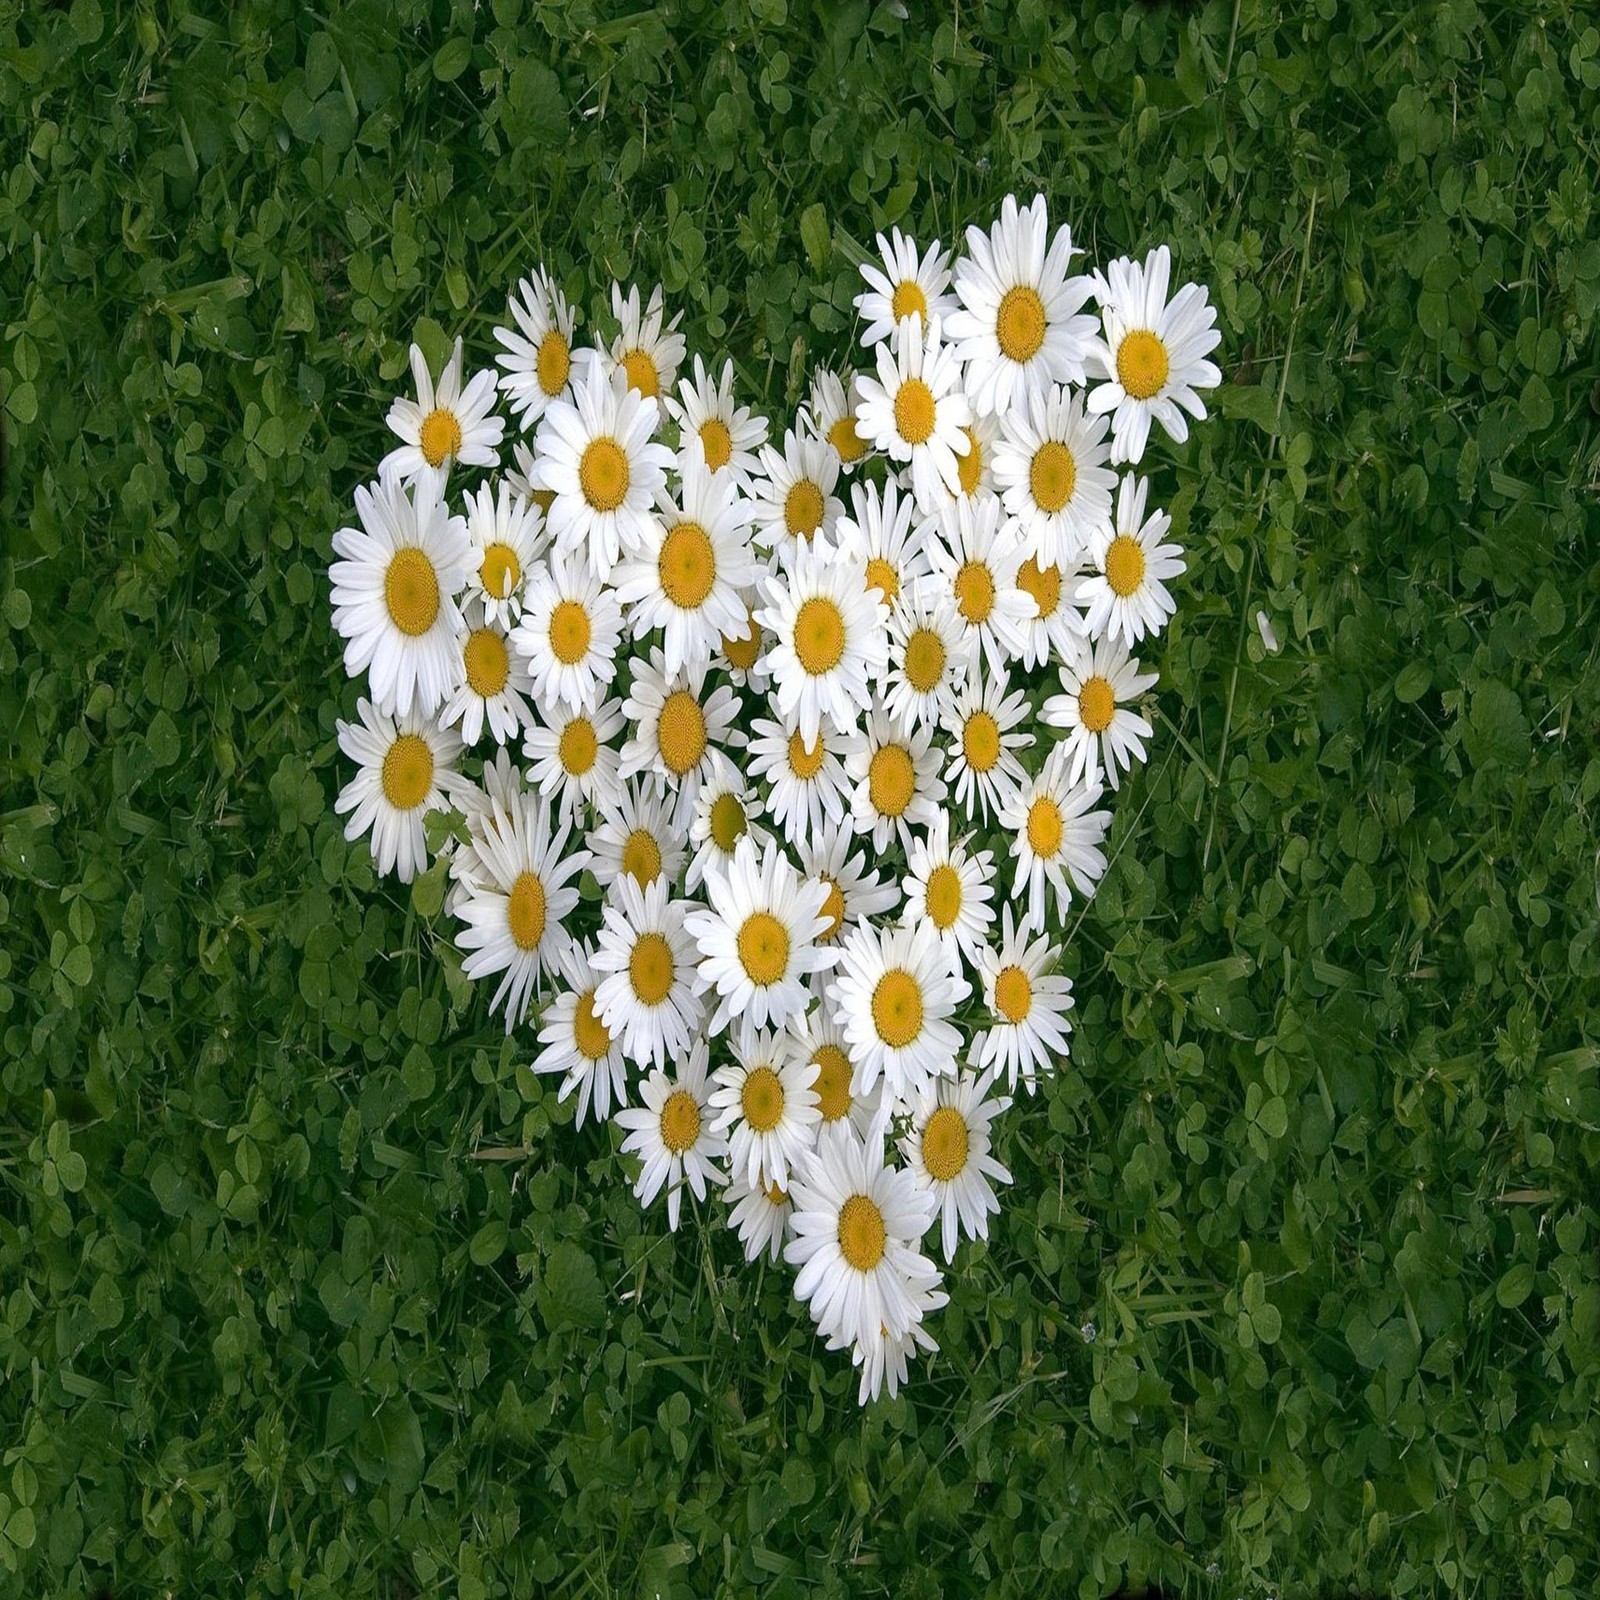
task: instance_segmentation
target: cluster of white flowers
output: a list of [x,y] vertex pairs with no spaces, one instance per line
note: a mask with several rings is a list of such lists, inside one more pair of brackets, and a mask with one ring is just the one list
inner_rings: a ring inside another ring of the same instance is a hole
[[[1154,681],[1130,652],[1173,613],[1168,583],[1185,563],[1137,473],[1153,420],[1180,441],[1216,371],[1214,311],[1192,283],[1168,298],[1169,251],[1072,276],[1069,229],[1050,231],[1043,197],[968,232],[966,256],[883,236],[858,301],[870,371],[818,374],[795,427],[770,440],[767,421],[735,403],[733,363],[680,376],[687,351],[660,298],[613,288],[610,343],[576,347],[574,311],[543,269],[516,288],[497,365],[464,383],[460,342],[437,384],[413,347],[416,400],[395,400],[388,423],[402,441],[354,498],[360,526],[335,533],[331,596],[348,672],[368,685],[339,745],[359,769],[337,803],[382,870],[408,881],[427,867],[426,813],[455,811],[448,900],[467,977],[489,981],[509,1032],[535,1013],[534,1069],[558,1075],[579,1121],[615,1117],[640,1164],[635,1193],[678,1226],[683,1191],[719,1189],[748,1259],[784,1259],[828,1347],[851,1351],[863,1399],[900,1384],[945,1293],[923,1241],[935,1229],[947,1264],[961,1235],[983,1237],[1009,1174],[991,1152],[993,1119],[1067,1054],[1072,986],[1057,970],[1068,905],[1091,895],[1106,866],[1104,792],[1144,755],[1151,728],[1136,706]],[[505,463],[502,401],[520,429]]]

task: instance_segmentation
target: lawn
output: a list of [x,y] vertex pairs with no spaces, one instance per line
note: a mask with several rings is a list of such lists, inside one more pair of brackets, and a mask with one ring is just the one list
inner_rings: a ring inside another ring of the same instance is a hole
[[[1600,1590],[1600,557],[1600,25],[1588,6],[1483,0],[918,5],[677,0],[638,10],[552,0],[361,0],[348,5],[67,0],[0,7],[0,411],[0,1595],[333,1597],[1140,1595],[1586,1600]],[[999,1151],[1016,1177],[987,1245],[964,1248],[929,1357],[899,1396],[858,1410],[849,1366],[824,1352],[779,1270],[751,1271],[722,1227],[640,1213],[613,1127],[582,1128],[458,970],[448,920],[344,841],[335,721],[355,710],[328,615],[330,539],[381,454],[410,339],[487,363],[511,283],[543,259],[594,316],[613,280],[663,283],[695,351],[734,357],[743,399],[788,422],[815,363],[851,361],[858,265],[888,224],[953,243],[1009,194],[1042,193],[1096,262],[1170,242],[1179,274],[1209,284],[1224,335],[1212,419],[1159,466],[1190,565],[1160,651],[1153,753],[1120,798],[1111,869],[1069,948],[1079,1019],[1070,1064],[1004,1124]]]

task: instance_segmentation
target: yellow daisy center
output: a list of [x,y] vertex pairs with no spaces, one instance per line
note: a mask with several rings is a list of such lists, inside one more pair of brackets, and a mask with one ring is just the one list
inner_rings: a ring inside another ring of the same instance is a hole
[[390,805],[400,811],[412,811],[423,803],[433,784],[434,760],[431,748],[421,736],[414,734],[402,734],[394,740],[384,757],[381,777],[383,792]]
[[812,1057],[812,1063],[817,1069],[817,1077],[813,1087],[818,1096],[822,1119],[827,1122],[837,1121],[849,1112],[851,1104],[850,1084],[851,1080],[851,1066],[845,1051],[837,1044],[825,1043],[817,1047]]
[[537,948],[542,939],[546,924],[546,894],[540,878],[532,871],[525,871],[516,878],[508,898],[507,917],[513,941],[519,950],[526,952]]
[[963,904],[963,887],[960,875],[956,868],[947,863],[941,863],[930,874],[926,885],[925,905],[930,921],[942,932],[947,931],[957,923]]
[[770,1204],[776,1207],[789,1203],[789,1192],[775,1183],[767,1184],[764,1192]]
[[625,353],[621,359],[621,363],[626,372],[629,386],[645,397],[653,398],[658,397],[660,390],[660,377],[658,368],[652,356],[642,348],[635,348]]
[[994,607],[996,595],[994,579],[986,565],[979,561],[968,561],[961,567],[955,579],[954,590],[962,616],[970,624],[977,626],[987,621]]
[[675,776],[681,778],[698,766],[706,751],[708,738],[704,713],[692,694],[685,690],[676,690],[667,696],[660,714],[657,737],[659,753],[668,770]]
[[495,599],[505,599],[511,595],[521,580],[520,562],[515,550],[510,546],[500,542],[493,542],[484,547],[481,559],[479,573],[480,582],[486,594]]
[[885,602],[892,605],[898,597],[900,590],[900,581],[898,573],[892,564],[882,557],[875,556],[868,559],[866,566],[866,583],[869,588],[876,588],[881,594]]
[[675,966],[671,945],[661,933],[649,932],[638,937],[630,955],[629,966],[630,983],[636,997],[647,1006],[659,1005],[671,990],[675,974]]
[[892,314],[896,322],[913,315],[921,315],[925,320],[929,312],[925,291],[916,279],[904,279],[895,286],[891,303]]
[[552,611],[549,627],[549,638],[552,652],[560,663],[567,666],[575,665],[582,660],[589,650],[592,634],[590,619],[585,606],[577,600],[566,599],[559,602]]
[[818,874],[818,880],[827,885],[827,895],[818,913],[828,919],[827,927],[817,935],[818,943],[828,943],[836,938],[844,921],[846,905],[842,887],[837,880],[826,874]]
[[611,1043],[610,1032],[597,1013],[595,1005],[595,991],[591,989],[579,996],[574,1014],[573,1031],[574,1043],[580,1054],[590,1061],[602,1060],[609,1052]]
[[642,887],[648,887],[660,873],[662,868],[662,853],[658,842],[652,833],[642,828],[635,828],[625,839],[621,853],[622,872],[631,877]]
[[787,748],[787,758],[792,774],[803,781],[811,781],[817,776],[823,765],[826,751],[819,731],[816,742],[808,747],[799,732],[791,734]]
[[564,335],[558,329],[550,329],[540,343],[537,356],[537,376],[541,389],[547,397],[555,397],[565,388],[570,374],[571,362],[569,346]]
[[984,465],[982,446],[975,429],[968,427],[963,429],[969,444],[968,453],[957,457],[958,479],[962,493],[967,496],[975,495],[979,487]]
[[893,404],[896,428],[905,442],[914,446],[924,443],[933,433],[936,420],[936,403],[930,388],[921,378],[908,378],[899,387]]
[[598,754],[598,741],[592,722],[587,717],[575,717],[564,726],[558,740],[558,756],[563,769],[569,776],[582,777],[592,770]]
[[705,420],[700,426],[698,431],[707,467],[713,471],[719,471],[731,461],[733,446],[731,431],[726,423],[718,418],[712,417]]
[[799,479],[787,492],[784,504],[785,525],[789,533],[796,537],[809,540],[822,524],[825,510],[825,498],[821,487],[811,479]]
[[886,1244],[886,1228],[881,1210],[871,1198],[861,1193],[848,1198],[840,1212],[838,1226],[838,1240],[842,1256],[848,1265],[859,1272],[866,1273],[874,1269],[883,1257]]
[[699,1136],[701,1127],[701,1114],[699,1106],[692,1094],[685,1090],[680,1089],[673,1092],[663,1104],[660,1116],[660,1129],[663,1143],[670,1153],[681,1156],[692,1148]]
[[805,672],[813,676],[825,675],[836,667],[844,654],[846,638],[844,617],[837,603],[826,597],[815,596],[803,602],[796,616],[794,631],[794,648],[797,659]]
[[529,490],[531,499],[547,517],[552,507],[556,491],[547,489],[534,488]]
[[996,979],[994,993],[995,1009],[1008,1023],[1018,1024],[1026,1020],[1031,1010],[1032,986],[1027,974],[1020,966],[1010,965],[1001,970]]
[[1048,796],[1040,796],[1032,802],[1027,816],[1026,831],[1029,844],[1035,855],[1043,860],[1053,859],[1060,848],[1063,834],[1063,818],[1058,804]]
[[921,1033],[923,1021],[923,998],[920,984],[911,973],[901,968],[887,970],[880,978],[874,989],[871,1001],[871,1012],[875,1029],[881,1042],[897,1050],[908,1045]]
[[1017,363],[1027,362],[1038,352],[1044,341],[1047,324],[1044,304],[1037,290],[1028,285],[1017,285],[1009,290],[1000,301],[996,318],[996,336],[1001,350],[1006,357]]
[[1147,400],[1154,397],[1166,383],[1171,369],[1168,351],[1159,336],[1149,330],[1135,330],[1125,335],[1118,347],[1116,362],[1118,379],[1127,394],[1136,400]]
[[742,835],[747,831],[748,823],[744,807],[737,796],[730,792],[724,792],[715,798],[710,808],[709,829],[711,837],[717,848],[725,853],[731,853]]
[[440,610],[440,594],[436,570],[430,558],[418,547],[406,547],[395,551],[386,570],[384,588],[387,610],[394,625],[403,633],[411,637],[420,637],[432,628]]
[[591,441],[585,448],[579,464],[580,488],[587,503],[594,511],[604,513],[616,510],[623,502],[629,490],[631,477],[627,455],[617,441],[609,437],[600,437]]
[[963,731],[963,752],[970,768],[978,772],[987,772],[995,766],[1001,755],[1001,735],[997,720],[989,711],[979,710],[967,718]]
[[1029,480],[1032,497],[1041,510],[1051,514],[1059,512],[1072,497],[1076,483],[1077,472],[1075,460],[1069,448],[1058,440],[1046,440],[1035,453],[1031,462]]
[[492,698],[503,690],[509,677],[509,655],[504,639],[493,628],[482,628],[470,633],[463,651],[465,672],[468,685],[477,696],[484,699]]
[[1058,566],[1041,567],[1035,557],[1029,556],[1018,569],[1018,586],[1035,600],[1040,621],[1053,616],[1060,602],[1061,590],[1061,574]]
[[1138,541],[1126,535],[1119,535],[1109,544],[1104,563],[1104,570],[1108,585],[1117,596],[1127,598],[1138,590],[1144,578],[1146,562],[1143,549]]
[[853,416],[846,414],[833,424],[826,436],[844,463],[849,464],[859,460],[865,453],[867,446],[860,436]]
[[966,1166],[969,1152],[969,1130],[965,1119],[954,1106],[940,1106],[929,1118],[922,1135],[922,1158],[929,1175],[937,1181],[948,1182],[957,1177]]
[[779,982],[786,972],[790,953],[790,940],[788,930],[780,919],[768,912],[758,911],[747,917],[740,928],[736,942],[741,965],[752,983],[764,987]]
[[920,627],[909,636],[905,654],[905,672],[908,683],[918,694],[927,694],[937,687],[945,671],[948,656],[943,642],[937,631]]
[[713,588],[717,570],[715,551],[709,535],[699,523],[687,520],[675,524],[663,540],[658,560],[658,576],[663,591],[672,604],[683,610],[693,610],[701,606]]
[[460,451],[463,441],[463,433],[459,422],[452,411],[436,407],[422,422],[419,435],[419,447],[428,464],[435,468],[441,467],[447,458]]
[[731,665],[739,670],[748,672],[756,665],[760,654],[760,631],[752,614],[748,614],[747,631],[738,635],[724,635],[721,640],[722,653]]
[[784,1088],[780,1076],[769,1067],[763,1065],[753,1069],[746,1075],[741,1090],[741,1109],[745,1120],[756,1133],[764,1133],[772,1130],[781,1120],[785,1104]]
[[874,751],[870,759],[868,773],[869,797],[874,808],[880,815],[897,818],[904,814],[914,797],[916,780],[914,763],[908,748],[891,742]]
[[1082,684],[1078,696],[1080,717],[1084,726],[1092,733],[1101,733],[1111,724],[1115,710],[1115,696],[1112,687],[1104,677],[1096,675],[1089,678]]

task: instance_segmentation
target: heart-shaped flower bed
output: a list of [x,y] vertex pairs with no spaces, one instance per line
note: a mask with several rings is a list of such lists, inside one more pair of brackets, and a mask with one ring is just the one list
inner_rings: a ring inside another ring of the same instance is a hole
[[[928,1237],[949,1266],[962,1236],[982,1237],[1010,1175],[993,1153],[995,1122],[1068,1052],[1072,986],[1057,970],[1068,906],[1093,892],[1106,864],[1107,802],[1153,732],[1137,705],[1156,680],[1131,653],[1167,622],[1183,558],[1138,472],[1154,422],[1180,441],[1217,373],[1213,308],[1196,284],[1169,295],[1169,251],[1074,276],[1069,230],[1050,231],[1043,197],[968,232],[964,257],[881,235],[858,302],[868,371],[818,374],[795,426],[780,436],[733,397],[734,366],[692,362],[660,299],[613,289],[610,344],[578,348],[574,311],[543,269],[516,287],[495,370],[464,378],[460,343],[437,381],[413,346],[416,399],[396,399],[387,420],[400,441],[354,498],[360,524],[334,535],[333,621],[366,694],[338,740],[358,770],[337,803],[385,873],[447,872],[463,967],[585,1119],[616,1119],[637,1169],[635,1194],[678,1227],[686,1188],[738,1233],[748,1260],[783,1258],[828,1347],[852,1352],[863,1400],[899,1385],[944,1295]],[[454,829],[430,870],[426,817],[451,812]]]

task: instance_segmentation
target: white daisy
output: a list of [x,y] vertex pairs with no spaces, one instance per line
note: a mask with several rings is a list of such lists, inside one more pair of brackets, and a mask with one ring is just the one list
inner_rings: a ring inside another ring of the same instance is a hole
[[828,367],[819,367],[812,378],[808,406],[801,408],[800,424],[810,435],[831,445],[839,457],[843,471],[852,472],[868,455],[868,445],[859,431],[857,411],[859,398],[855,391],[855,378],[852,373],[848,384]]
[[1140,674],[1138,661],[1117,638],[1105,637],[1092,644],[1081,640],[1059,669],[1063,693],[1046,699],[1039,716],[1046,725],[1068,730],[1068,736],[1058,748],[1068,751],[1067,779],[1073,783],[1094,781],[1103,773],[1114,791],[1119,787],[1121,773],[1145,759],[1144,741],[1152,735],[1152,724],[1132,708],[1130,703],[1157,683],[1156,673]]
[[439,709],[454,683],[458,667],[456,641],[464,625],[457,599],[472,570],[464,520],[448,516],[434,488],[422,483],[412,493],[396,481],[381,481],[369,487],[357,486],[354,499],[362,528],[340,528],[331,539],[337,559],[330,568],[334,629],[345,639],[344,670],[352,679],[366,670],[377,707],[404,716],[414,708],[429,716]]
[[497,391],[493,370],[478,371],[462,390],[463,342],[458,338],[436,388],[419,345],[410,346],[410,362],[418,399],[395,398],[386,419],[388,427],[403,441],[380,462],[380,475],[408,483],[427,478],[436,489],[441,489],[452,465],[495,467],[505,422],[492,412]]
[[673,823],[674,803],[657,792],[652,782],[638,780],[619,783],[597,797],[602,819],[589,833],[588,844],[592,853],[591,867],[599,884],[608,889],[626,874],[642,890],[661,878],[670,884],[676,881],[684,856],[681,833]]
[[766,805],[774,826],[801,838],[809,838],[839,823],[846,811],[844,770],[838,751],[839,736],[822,727],[813,741],[805,741],[795,720],[781,722],[757,718],[752,724],[747,758],[752,777],[770,786]]
[[985,677],[975,670],[958,690],[944,716],[943,727],[950,739],[948,775],[957,803],[963,806],[969,819],[988,817],[1025,777],[1017,753],[1033,745],[1033,735],[1023,727],[1031,709],[1028,697],[1019,692],[1008,693],[1007,675]]
[[[907,1382],[909,1359],[919,1352],[936,1353],[939,1347],[923,1322],[916,1322],[904,1335],[884,1331],[879,1339],[865,1345],[846,1341],[829,1341],[829,1349],[851,1348],[852,1361],[860,1370],[858,1404],[863,1407],[886,1390],[891,1400],[896,1396],[899,1388]],[[938,1287],[923,1291],[919,1303],[924,1317],[948,1304],[948,1294]]]
[[727,1151],[724,1139],[711,1128],[706,1070],[707,1050],[705,1042],[697,1038],[685,1057],[681,1055],[675,1077],[658,1068],[640,1084],[640,1106],[619,1111],[615,1120],[629,1131],[621,1150],[639,1157],[643,1166],[633,1189],[642,1206],[649,1206],[665,1186],[670,1230],[677,1230],[683,1187],[687,1184],[697,1200],[704,1200],[708,1184],[723,1178],[721,1159]]
[[874,685],[886,665],[888,611],[877,591],[866,586],[864,561],[844,558],[824,542],[795,554],[787,572],[762,580],[767,604],[756,612],[756,621],[776,636],[768,654],[775,703],[782,717],[794,720],[808,745],[815,741],[825,715],[840,733],[854,729],[871,700]]
[[851,847],[861,842],[849,831],[838,827],[799,841],[798,848],[803,880],[820,884],[825,891],[822,906],[823,927],[817,937],[819,945],[836,945],[853,928],[864,925],[896,906],[901,896],[898,887],[867,867],[865,849],[851,855]]
[[472,886],[485,882],[486,873],[474,840],[497,827],[497,815],[515,815],[527,790],[520,770],[505,747],[498,747],[490,758],[484,761],[479,784],[461,778],[451,798],[468,823],[466,839],[453,835],[445,844],[450,853],[451,887],[445,902],[445,910],[454,917]]
[[885,679],[884,709],[903,732],[918,726],[932,727],[943,719],[975,665],[979,635],[965,624],[952,594],[930,581],[921,581],[905,591],[890,613],[888,670]]
[[509,300],[509,311],[518,331],[496,326],[493,337],[505,348],[495,359],[502,370],[498,385],[524,431],[538,422],[551,402],[565,395],[573,370],[573,344],[577,317],[550,274],[541,265],[530,278],[519,281]]
[[[767,660],[770,639],[756,620],[757,596],[753,587],[744,597],[744,618],[743,623],[721,637],[716,654],[717,663],[738,687],[764,691],[770,676]],[[758,573],[765,575],[764,569],[758,566]]]
[[1090,542],[1091,573],[1077,585],[1076,602],[1085,607],[1084,628],[1092,637],[1107,633],[1132,647],[1146,634],[1157,635],[1177,608],[1165,581],[1181,574],[1186,565],[1180,545],[1159,542],[1171,526],[1171,517],[1160,508],[1144,516],[1149,481],[1131,473],[1124,475],[1120,487],[1114,528],[1104,528]]
[[[504,627],[474,614],[467,619],[466,630],[458,640],[457,681],[440,714],[445,726],[458,726],[467,745],[477,744],[486,721],[497,745],[513,742],[533,718],[527,697],[533,690],[524,662],[510,651]],[[471,611],[480,611],[475,602]]]
[[623,371],[630,389],[651,400],[669,392],[686,351],[686,339],[677,331],[683,314],[678,311],[663,328],[664,303],[662,286],[656,285],[647,305],[641,313],[639,286],[631,284],[625,300],[618,284],[613,283],[611,293],[612,311],[620,326],[609,352],[612,361]]
[[812,1150],[821,1121],[817,1095],[811,1086],[812,1068],[794,1054],[792,1037],[784,1031],[741,1029],[734,1043],[735,1061],[716,1070],[710,1104],[716,1116],[716,1130],[728,1137],[730,1172],[743,1175],[747,1182],[788,1186],[792,1166]]
[[747,1262],[754,1262],[764,1253],[776,1264],[788,1237],[793,1205],[787,1190],[775,1183],[749,1182],[736,1169],[722,1198],[730,1208],[729,1225],[738,1234]]
[[957,480],[947,500],[976,499],[995,491],[993,467],[995,450],[999,442],[1001,423],[997,416],[974,413],[964,430],[968,447],[966,453],[957,455]]
[[874,709],[862,729],[846,738],[842,747],[846,777],[851,783],[852,822],[858,833],[870,832],[873,849],[881,853],[897,838],[908,848],[912,830],[927,825],[936,817],[948,791],[940,772],[943,752],[932,744],[932,730],[926,726],[904,730],[881,708]]
[[1018,567],[1016,584],[1034,603],[1034,615],[1023,625],[1023,645],[1020,658],[1024,666],[1031,670],[1066,655],[1083,635],[1083,618],[1072,602],[1080,584],[1083,570],[1080,566],[1041,565],[1036,556],[1028,555]]
[[1002,420],[1002,438],[994,453],[994,477],[1007,513],[1018,521],[1024,546],[1042,562],[1058,565],[1076,562],[1098,532],[1110,525],[1115,474],[1104,464],[1109,455],[1104,419],[1085,415],[1081,397],[1055,385],[1007,411]]
[[669,882],[660,875],[644,890],[626,873],[611,884],[592,965],[602,976],[595,995],[600,1017],[630,1059],[642,1066],[681,1058],[701,1033],[703,1018],[702,983],[696,971],[697,950],[683,923],[691,902],[669,899]]
[[1206,357],[1222,340],[1204,286],[1187,283],[1167,302],[1171,252],[1163,244],[1140,263],[1128,257],[1115,260],[1094,280],[1105,332],[1092,343],[1089,360],[1093,375],[1105,378],[1090,391],[1087,408],[1094,414],[1112,413],[1112,463],[1136,463],[1142,458],[1152,420],[1159,421],[1170,437],[1181,443],[1188,437],[1186,412],[1201,420],[1207,412],[1196,390],[1215,387],[1222,381],[1219,368]]
[[1032,1092],[1037,1076],[1053,1074],[1057,1061],[1068,1057],[1071,1025],[1068,1015],[1074,1004],[1070,979],[1053,971],[1061,952],[1042,934],[1030,942],[1026,924],[1015,928],[1009,904],[1003,910],[1001,943],[998,951],[988,947],[980,953],[979,966],[984,1003],[991,1017],[990,1026],[974,1040],[973,1051],[977,1065],[1005,1073],[1014,1088],[1020,1081]]
[[930,531],[916,511],[915,501],[891,479],[881,488],[869,481],[852,485],[852,513],[840,519],[835,532],[835,545],[842,558],[864,563],[866,584],[876,589],[890,609],[929,571],[925,549]]
[[854,299],[855,308],[867,324],[860,338],[867,349],[890,338],[906,318],[919,318],[923,324],[949,315],[957,306],[948,291],[951,280],[949,252],[941,249],[938,239],[922,253],[915,242],[895,227],[887,240],[881,232],[876,239],[882,269],[869,259],[859,269],[869,288]]
[[815,1093],[822,1127],[847,1119],[857,1135],[865,1138],[881,1102],[881,1082],[868,1091],[861,1090],[860,1077],[851,1060],[843,1032],[826,1004],[818,1004],[806,1013],[790,1018],[788,1025],[796,1057],[810,1068],[809,1085]]
[[914,841],[908,852],[908,865],[903,887],[905,899],[903,920],[909,925],[927,922],[938,934],[949,966],[957,970],[962,956],[975,965],[995,916],[990,904],[993,895],[994,859],[988,850],[968,851],[966,839],[950,841],[948,812],[941,810],[928,828],[925,838]]
[[535,695],[543,702],[579,709],[595,705],[615,677],[617,648],[623,619],[617,599],[579,554],[557,551],[529,577],[521,619],[510,638],[513,646],[526,663]]
[[1030,598],[1017,586],[1017,575],[1024,554],[1014,525],[1003,517],[999,498],[987,496],[976,500],[962,500],[939,515],[939,537],[930,541],[931,582],[952,598],[968,632],[996,675],[1022,652],[1026,624],[1036,610]]
[[352,813],[344,829],[347,842],[371,831],[371,853],[380,876],[394,872],[402,882],[410,882],[426,865],[425,817],[430,811],[448,808],[455,797],[472,786],[452,770],[464,747],[458,735],[413,712],[397,719],[376,709],[365,696],[357,700],[358,722],[335,721],[339,748],[359,768],[335,801],[336,814]]
[[543,972],[553,967],[571,940],[564,923],[578,902],[577,889],[567,885],[588,863],[586,850],[567,851],[569,828],[565,822],[552,829],[550,810],[541,798],[527,794],[511,813],[495,807],[492,826],[472,836],[482,874],[455,912],[465,928],[456,941],[465,955],[462,972],[473,980],[503,974],[490,1003],[491,1014],[505,1004],[507,1034],[522,1020],[531,992]]
[[1012,834],[1012,853],[1016,861],[1013,896],[1027,894],[1028,910],[1023,926],[1038,929],[1046,927],[1046,885],[1054,890],[1057,909],[1063,917],[1074,889],[1082,898],[1090,898],[1108,863],[1101,847],[1111,822],[1110,812],[1091,809],[1103,794],[1099,783],[1083,786],[1072,783],[1067,776],[1068,751],[1059,743],[1046,758],[1043,768],[1000,807],[998,826]]
[[830,444],[789,429],[785,434],[781,454],[769,444],[761,448],[762,473],[753,481],[754,519],[759,543],[787,560],[795,550],[804,548],[820,535],[828,537],[845,508],[835,492],[841,465],[838,453]]
[[836,950],[816,942],[828,924],[823,909],[827,891],[817,882],[802,881],[776,841],[768,839],[762,849],[749,837],[740,841],[727,871],[712,869],[706,876],[705,896],[709,909],[693,909],[684,920],[701,953],[701,980],[715,989],[719,1000],[710,1027],[719,1032],[731,1020],[745,1017],[754,1027],[779,1026],[809,1003],[808,977],[834,965]]
[[946,329],[966,370],[967,389],[979,413],[1005,413],[1018,397],[1054,383],[1081,383],[1097,323],[1093,316],[1077,314],[1093,292],[1093,279],[1067,275],[1073,251],[1068,227],[1061,226],[1047,245],[1048,220],[1044,196],[1038,195],[1023,212],[1009,194],[1002,203],[1001,216],[988,233],[973,225],[967,228],[968,255],[957,262],[953,284],[962,308],[949,316]]
[[679,384],[679,399],[663,396],[663,406],[680,427],[680,469],[688,457],[690,442],[698,442],[702,462],[711,473],[730,476],[741,491],[748,491],[759,468],[759,451],[768,438],[768,422],[748,407],[735,406],[733,394],[734,370],[732,360],[725,360],[720,378],[713,383],[698,353],[693,360],[693,383],[686,379]]
[[466,591],[481,602],[487,620],[503,627],[511,627],[520,615],[524,581],[545,548],[543,514],[529,499],[516,493],[504,478],[497,487],[487,481],[476,492],[465,495],[467,533],[473,566]]
[[755,825],[762,812],[760,797],[750,790],[738,769],[719,752],[713,752],[697,798],[689,837],[693,850],[685,884],[686,892],[693,894],[710,869],[722,871],[730,865],[739,842],[747,836],[759,845],[769,838],[766,830]]
[[924,1087],[915,1100],[910,1131],[899,1140],[900,1152],[912,1177],[933,1196],[941,1226],[941,1241],[945,1262],[952,1262],[959,1232],[973,1239],[988,1239],[988,1217],[1001,1209],[991,1183],[1011,1184],[1011,1173],[991,1155],[991,1124],[1012,1102],[1006,1096],[989,1097],[995,1079],[992,1071],[979,1075],[966,1072]]
[[632,731],[622,750],[619,771],[624,778],[646,771],[674,798],[674,815],[679,826],[686,829],[715,749],[740,742],[733,725],[739,709],[734,691],[725,685],[708,691],[704,664],[668,674],[660,648],[652,647],[648,659],[636,656],[632,660],[632,677],[624,709]]
[[561,817],[574,817],[586,802],[601,805],[616,795],[619,756],[614,746],[624,726],[621,704],[613,697],[592,708],[573,710],[559,703],[538,705],[524,739],[523,752],[529,763],[528,779],[558,808]]
[[543,1047],[531,1064],[534,1073],[563,1075],[557,1098],[565,1102],[575,1091],[578,1096],[575,1125],[581,1129],[592,1107],[596,1120],[607,1121],[613,1108],[625,1104],[627,1065],[619,1040],[613,1036],[595,1009],[599,975],[592,966],[592,948],[574,942],[562,955],[557,965],[562,985],[542,1011],[539,1041]]
[[948,966],[939,932],[926,921],[911,927],[886,928],[860,927],[849,933],[830,987],[835,1014],[864,1087],[870,1089],[882,1076],[887,1096],[901,1101],[932,1078],[954,1074],[962,1035],[950,1019],[956,1007],[970,993],[967,981]]

